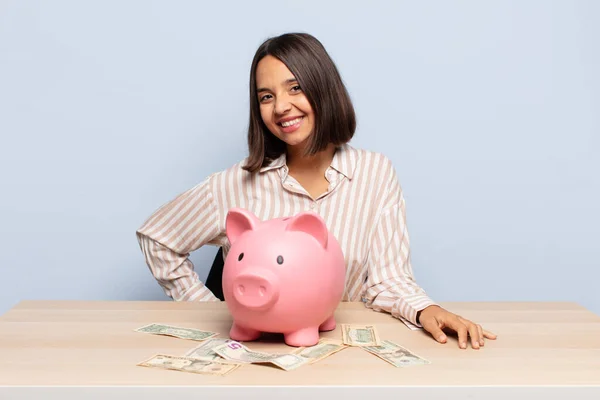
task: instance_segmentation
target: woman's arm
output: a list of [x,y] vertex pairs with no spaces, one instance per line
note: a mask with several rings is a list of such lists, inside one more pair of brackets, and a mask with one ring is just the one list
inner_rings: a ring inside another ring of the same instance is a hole
[[146,262],[151,272],[164,291],[166,295],[177,301],[218,301],[217,297],[200,281],[193,264],[189,259],[189,254],[204,245],[213,241],[220,233],[220,222],[219,209],[213,197],[210,185],[210,177],[203,182],[183,193],[154,212],[136,232],[137,238]]
[[417,326],[421,326],[417,318],[417,313],[429,306],[435,304],[420,286],[415,282],[410,257],[410,242],[406,224],[405,203],[400,187],[397,183],[391,187],[390,200],[387,200],[377,222],[373,233],[368,265],[365,298],[367,306],[376,310],[387,311],[397,318],[404,318]]
[[367,306],[377,310],[389,311],[395,317],[402,317],[430,333],[437,342],[446,343],[447,339],[444,329],[455,331],[458,336],[458,344],[463,349],[467,347],[467,338],[470,337],[473,349],[478,349],[483,346],[485,338],[496,339],[496,335],[483,329],[480,325],[444,309],[432,301],[422,288],[415,283],[410,258],[410,245],[406,221],[405,200],[393,167],[389,164],[387,173],[389,178],[385,191],[382,210],[376,224],[373,234],[368,266],[365,296]]

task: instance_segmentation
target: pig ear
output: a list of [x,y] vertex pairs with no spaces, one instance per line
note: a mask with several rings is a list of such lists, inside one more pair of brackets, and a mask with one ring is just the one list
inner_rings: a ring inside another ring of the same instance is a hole
[[248,230],[254,230],[260,222],[256,216],[247,210],[239,208],[231,208],[228,212],[226,219],[226,234],[231,244],[241,235]]
[[328,231],[325,223],[321,216],[312,212],[302,212],[291,219],[286,228],[287,231],[299,231],[307,233],[316,239],[323,248],[327,248],[328,238]]

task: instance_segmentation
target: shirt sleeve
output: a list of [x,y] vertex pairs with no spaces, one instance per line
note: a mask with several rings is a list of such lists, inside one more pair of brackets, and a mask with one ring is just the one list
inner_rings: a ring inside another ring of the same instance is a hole
[[407,320],[418,327],[421,327],[416,318],[419,311],[431,305],[437,305],[415,281],[410,258],[410,243],[406,223],[405,200],[394,170],[390,166],[388,191],[384,198],[382,211],[378,218],[373,232],[372,243],[368,264],[365,298],[366,306],[377,311],[385,311],[391,313],[394,317]]
[[138,242],[151,273],[163,289],[166,295],[177,301],[220,301],[202,282],[194,270],[194,265],[189,259],[189,254],[206,244],[215,242],[221,231],[219,211],[211,190],[210,178],[181,194],[155,211],[136,232]]

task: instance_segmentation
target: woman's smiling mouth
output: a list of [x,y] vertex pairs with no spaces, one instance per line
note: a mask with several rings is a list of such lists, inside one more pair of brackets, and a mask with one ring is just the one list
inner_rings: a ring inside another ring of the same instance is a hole
[[304,118],[305,117],[302,116],[291,119],[287,119],[281,122],[276,123],[280,126],[282,131],[286,133],[291,133],[297,130],[300,126]]

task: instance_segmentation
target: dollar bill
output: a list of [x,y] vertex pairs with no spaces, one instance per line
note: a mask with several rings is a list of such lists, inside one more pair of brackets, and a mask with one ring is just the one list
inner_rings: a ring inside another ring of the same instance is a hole
[[413,323],[402,317],[399,317],[399,319],[412,331],[421,330],[423,329],[419,327],[413,324]]
[[190,328],[186,328],[154,323],[135,329],[136,332],[161,335],[171,336],[183,339],[202,341],[217,335],[217,333]]
[[384,340],[381,346],[366,346],[362,348],[393,365],[396,367],[407,367],[417,365],[431,364],[429,363],[431,362],[415,354],[409,350],[399,345],[388,340]]
[[211,361],[192,358],[191,357],[175,356],[161,354],[157,354],[147,360],[137,364],[137,365],[147,367],[171,370],[201,374],[218,375],[223,376],[240,367],[240,364],[227,363],[219,362],[215,360]]
[[371,325],[361,325],[341,324],[343,343],[350,346],[378,346],[382,344],[375,326]]
[[253,351],[240,343],[235,341],[230,342],[213,348],[213,351],[218,354],[226,360],[238,363],[271,363],[287,371],[295,369],[303,365],[309,363],[307,359],[291,353],[285,354],[275,354]]
[[340,351],[348,347],[347,345],[343,344],[343,342],[339,340],[323,338],[316,345],[309,347],[300,347],[291,353],[307,359],[308,363],[311,364],[330,356],[335,353]]
[[188,351],[184,356],[205,360],[224,360],[220,355],[214,352],[214,348],[218,346],[232,342],[232,339],[220,338],[210,338],[200,344],[196,347]]

